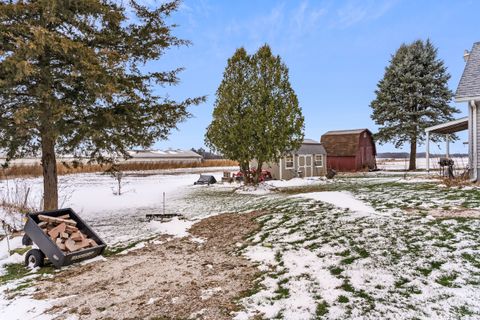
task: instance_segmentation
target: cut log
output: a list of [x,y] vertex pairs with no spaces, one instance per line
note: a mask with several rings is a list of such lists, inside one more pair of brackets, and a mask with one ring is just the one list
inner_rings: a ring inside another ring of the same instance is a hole
[[38,218],[42,221],[59,224],[64,223],[68,225],[75,226],[77,225],[76,221],[69,219],[64,219],[53,217],[42,215],[38,215]]
[[90,242],[90,246],[93,247],[97,246],[98,245],[95,240],[89,238],[88,241]]
[[61,234],[60,232],[60,237],[63,239],[68,239],[69,238],[69,234],[66,232],[62,232]]
[[44,221],[43,221],[39,223],[38,224],[38,225],[40,228],[47,227],[47,225],[48,223]]
[[48,232],[49,236],[54,240],[56,240],[56,239],[60,234],[61,233],[65,232],[66,228],[66,224],[64,223],[59,224],[59,225]]
[[81,249],[86,248],[90,246],[90,241],[88,241],[92,239],[83,239],[83,240],[79,242],[75,242],[77,243],[75,244],[78,249]]
[[70,238],[75,241],[82,241],[84,238],[83,234],[79,231],[78,231],[74,233],[73,232]]
[[80,230],[77,227],[68,225],[66,227],[66,232],[71,234],[72,233],[77,232]]
[[58,216],[57,218],[64,219],[69,219],[70,217],[70,215],[69,214],[65,214],[65,215]]
[[68,251],[72,252],[77,250],[77,246],[75,245],[75,241],[71,239],[67,239],[65,242],[65,246]]
[[58,238],[57,237],[56,244],[60,249],[60,250],[64,251],[66,250],[66,246],[65,245],[62,241],[62,239]]

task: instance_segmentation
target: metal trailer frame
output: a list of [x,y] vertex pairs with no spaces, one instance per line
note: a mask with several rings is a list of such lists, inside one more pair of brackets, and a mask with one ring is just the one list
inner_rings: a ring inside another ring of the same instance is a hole
[[[95,257],[103,253],[106,247],[106,243],[88,226],[86,222],[82,219],[70,208],[56,210],[31,213],[29,213],[27,221],[24,228],[25,233],[50,261],[56,268],[71,265],[72,263],[81,261]],[[76,227],[83,233],[95,241],[98,245],[91,248],[87,248],[71,253],[63,253],[52,239],[46,234],[42,230],[38,225],[40,221],[37,215],[44,215],[53,217],[57,217],[65,214],[69,214],[71,219],[77,222]]]

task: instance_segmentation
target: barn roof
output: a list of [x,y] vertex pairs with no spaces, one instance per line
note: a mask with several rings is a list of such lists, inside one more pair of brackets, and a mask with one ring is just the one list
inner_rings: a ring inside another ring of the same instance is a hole
[[[360,135],[364,132],[368,132],[369,136],[372,136],[371,132],[367,129],[354,129],[352,130],[347,130],[329,131],[321,136],[321,142],[324,146],[327,152],[328,156],[355,156],[357,153],[358,147],[360,140]],[[375,144],[373,144],[374,148],[374,154],[376,154]]]
[[474,100],[480,100],[480,42],[475,42],[468,56],[464,71],[460,80],[455,96],[455,100],[458,102]]
[[359,134],[366,130],[369,131],[368,129],[352,129],[350,130],[341,130],[329,131],[324,134],[325,135],[337,135],[354,134]]
[[323,145],[318,141],[311,139],[305,139],[302,144],[300,148],[296,151],[296,154],[326,154],[326,151]]

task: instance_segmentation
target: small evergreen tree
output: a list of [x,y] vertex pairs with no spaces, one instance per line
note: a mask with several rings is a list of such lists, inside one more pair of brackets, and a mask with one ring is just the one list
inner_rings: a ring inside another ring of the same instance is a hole
[[274,56],[269,46],[264,44],[253,56],[249,56],[243,48],[238,49],[229,61],[221,84],[218,90],[212,122],[207,130],[206,139],[207,145],[221,152],[225,157],[238,161],[245,178],[251,161],[255,159],[257,163],[255,182],[258,182],[262,166],[265,162],[276,161],[286,152],[297,149],[303,140],[303,128],[304,120],[296,95],[289,82],[288,69],[279,56]]
[[44,182],[44,209],[56,209],[58,205],[58,194],[56,164],[56,154],[71,154],[102,162],[120,156],[128,157],[127,149],[137,146],[147,147],[157,140],[166,138],[170,130],[189,115],[186,107],[204,101],[203,97],[177,102],[154,94],[153,85],[175,85],[178,81],[177,75],[180,69],[169,71],[146,71],[145,64],[161,57],[165,50],[173,46],[187,45],[188,41],[179,39],[171,34],[172,26],[165,24],[165,18],[178,8],[179,1],[165,1],[155,10],[142,5],[139,1],[131,0],[128,9],[114,1],[106,0],[72,1],[44,0],[0,1],[0,148],[6,151],[8,160],[30,154],[41,153]]
[[[376,99],[370,103],[373,110],[372,118],[380,127],[375,139],[381,143],[393,142],[397,149],[406,143],[410,143],[410,155],[409,170],[416,170],[416,155],[417,145],[425,140],[425,128],[448,121],[453,119],[453,114],[460,111],[449,105],[453,95],[448,86],[449,75],[443,61],[437,57],[437,50],[430,41],[417,40],[411,44],[402,44],[390,61],[390,65],[386,67],[384,78],[378,82],[376,93]],[[432,137],[437,141],[442,137]]]

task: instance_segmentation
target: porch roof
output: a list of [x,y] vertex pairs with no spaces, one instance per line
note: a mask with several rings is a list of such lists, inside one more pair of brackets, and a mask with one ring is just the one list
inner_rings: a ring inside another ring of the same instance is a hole
[[464,117],[456,120],[451,121],[441,124],[429,127],[425,129],[425,131],[431,133],[446,134],[450,134],[468,129],[468,117]]

